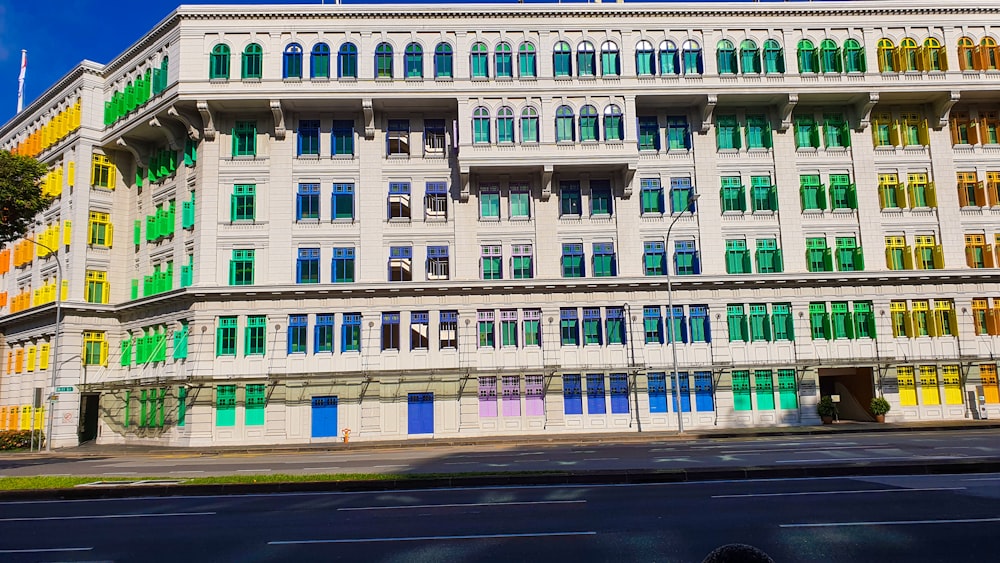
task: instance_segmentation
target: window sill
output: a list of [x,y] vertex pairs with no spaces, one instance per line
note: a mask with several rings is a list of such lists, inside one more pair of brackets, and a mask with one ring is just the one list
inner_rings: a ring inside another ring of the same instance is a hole
[[421,76],[408,76],[405,78],[405,82],[413,83],[416,82],[416,83],[423,82],[424,78]]
[[435,76],[434,80],[437,82],[453,82],[454,78],[450,76]]
[[797,153],[817,153],[819,149],[817,148],[819,147],[797,147],[796,150]]
[[357,77],[338,77],[338,81],[343,82],[347,82],[354,83],[358,81]]
[[408,153],[404,153],[406,154],[388,154],[387,157],[388,160],[409,160],[410,156]]
[[320,159],[320,155],[318,154],[300,154],[295,157],[299,160],[318,160]]
[[312,82],[323,83],[328,83],[332,80],[331,79],[330,77],[310,77],[310,81]]
[[283,82],[288,83],[298,83],[302,82],[302,78],[300,77],[283,77]]
[[394,223],[403,224],[410,223],[412,222],[410,218],[407,218],[398,217],[394,218],[388,218],[387,221],[389,223]]

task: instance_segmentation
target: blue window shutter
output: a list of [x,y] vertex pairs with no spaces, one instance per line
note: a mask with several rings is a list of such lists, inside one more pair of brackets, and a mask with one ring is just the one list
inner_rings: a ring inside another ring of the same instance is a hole
[[700,263],[701,265],[700,255],[700,251],[695,251],[692,262],[694,274],[700,274],[701,272]]

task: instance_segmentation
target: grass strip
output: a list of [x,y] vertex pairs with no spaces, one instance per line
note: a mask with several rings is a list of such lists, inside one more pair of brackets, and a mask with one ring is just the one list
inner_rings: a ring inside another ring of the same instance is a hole
[[180,481],[178,486],[205,485],[260,484],[312,482],[396,481],[404,480],[447,479],[503,475],[541,475],[559,472],[509,472],[398,474],[268,474],[228,475],[187,478],[169,477],[139,477],[69,476],[22,476],[0,477],[0,491],[67,489],[98,481],[111,483],[156,480]]

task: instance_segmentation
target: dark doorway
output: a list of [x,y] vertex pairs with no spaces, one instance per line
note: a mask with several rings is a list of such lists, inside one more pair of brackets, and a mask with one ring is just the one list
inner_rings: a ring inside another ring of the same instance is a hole
[[80,443],[90,442],[96,439],[98,432],[99,408],[99,402],[100,394],[96,393],[86,393],[81,395],[80,413],[79,420],[80,421],[78,434]]
[[821,368],[818,373],[821,396],[834,395],[840,395],[840,401],[837,406],[839,420],[875,421],[870,411],[871,400],[874,396],[874,381],[872,368],[862,368]]

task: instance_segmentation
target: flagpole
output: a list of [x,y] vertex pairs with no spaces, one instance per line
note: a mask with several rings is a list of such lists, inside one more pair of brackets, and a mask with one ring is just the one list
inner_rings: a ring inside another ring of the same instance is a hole
[[23,109],[24,82],[25,78],[27,63],[27,51],[22,48],[21,55],[21,64],[18,84],[17,113],[20,113]]

